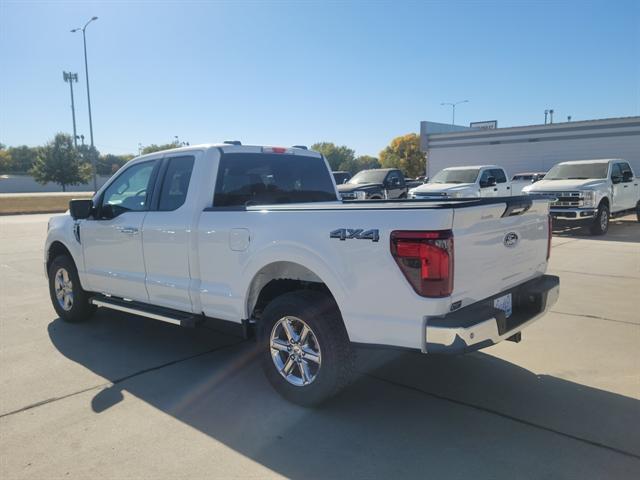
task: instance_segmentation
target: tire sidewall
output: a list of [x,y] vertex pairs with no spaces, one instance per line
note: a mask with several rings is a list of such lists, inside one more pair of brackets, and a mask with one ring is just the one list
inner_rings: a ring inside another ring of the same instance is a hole
[[[598,209],[598,211],[593,224],[591,228],[591,232],[595,235],[603,235],[607,233],[609,227],[610,219],[610,215],[609,208],[606,203],[601,203]],[[605,229],[601,229],[601,217],[606,214],[607,216],[607,224]]]
[[[89,299],[87,293],[82,289],[76,267],[72,259],[66,255],[60,255],[54,259],[49,268],[48,272],[49,290],[51,301],[56,312],[60,318],[68,322],[78,322],[86,320],[91,314],[95,310],[95,306],[89,304]],[[64,310],[59,304],[55,292],[55,275],[60,268],[66,269],[70,278],[72,285],[73,297],[73,304],[70,310]]]
[[[340,331],[334,328],[339,313],[335,304],[330,298],[323,294],[313,295],[314,292],[292,292],[277,298],[269,304],[263,313],[258,329],[258,342],[263,370],[272,386],[286,399],[304,406],[310,406],[315,405],[334,393],[336,382],[340,375],[342,357],[340,348],[344,342],[349,342],[345,331]],[[297,317],[304,321],[314,333],[321,352],[321,366],[317,376],[311,384],[304,386],[296,386],[289,383],[278,371],[271,357],[270,340],[271,332],[276,322],[287,315]]]

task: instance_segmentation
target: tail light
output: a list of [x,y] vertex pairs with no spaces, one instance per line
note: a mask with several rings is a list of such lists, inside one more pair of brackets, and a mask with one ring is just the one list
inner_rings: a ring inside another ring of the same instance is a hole
[[546,260],[548,261],[550,258],[551,249],[552,237],[552,217],[549,213],[548,218],[548,234],[547,249]]
[[406,278],[418,294],[425,297],[445,297],[451,295],[453,288],[454,247],[452,230],[442,231],[392,231],[391,236],[391,253]]

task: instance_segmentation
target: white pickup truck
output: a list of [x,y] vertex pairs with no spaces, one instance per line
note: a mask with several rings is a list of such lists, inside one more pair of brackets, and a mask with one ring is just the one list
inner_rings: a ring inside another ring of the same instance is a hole
[[607,232],[610,218],[634,213],[640,222],[640,179],[636,177],[629,163],[620,159],[601,159],[597,160],[570,161],[557,164],[545,175],[544,179],[522,189],[525,194],[542,194],[554,196],[555,200],[551,205],[551,214],[553,218],[562,221],[588,223],[591,233],[595,235],[602,235]]
[[354,367],[354,344],[400,347],[427,353],[461,353],[487,347],[505,339],[519,342],[521,330],[544,314],[558,297],[559,282],[556,276],[545,275],[550,249],[549,199],[525,197],[447,201],[376,200],[355,202],[341,201],[327,163],[320,154],[300,147],[287,148],[217,144],[182,148],[142,156],[127,163],[89,200],[71,200],[69,214],[51,217],[43,255],[54,309],[63,320],[74,322],[87,320],[98,306],[192,327],[203,321],[249,337],[256,334],[265,373],[276,390],[291,401],[306,405],[316,404],[346,386]]
[[479,166],[451,167],[440,171],[427,183],[414,188],[409,191],[409,198],[420,199],[463,198],[494,197],[512,196],[511,185],[503,168],[493,165]]

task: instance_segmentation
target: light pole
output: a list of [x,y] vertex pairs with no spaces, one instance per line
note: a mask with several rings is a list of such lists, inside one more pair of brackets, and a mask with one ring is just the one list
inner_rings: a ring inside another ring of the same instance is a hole
[[73,91],[73,84],[74,80],[77,84],[78,77],[77,73],[67,72],[63,71],[63,80],[69,83],[70,86],[71,102],[73,129],[74,145],[77,150],[77,135],[76,126],[75,111]]
[[463,101],[453,102],[445,102],[441,103],[441,107],[447,105],[452,107],[452,126],[455,125],[455,111],[456,107],[458,104],[467,103],[470,101],[468,100],[461,100]]
[[76,28],[71,30],[72,33],[82,31],[83,39],[84,53],[85,69],[86,79],[87,97],[89,118],[90,136],[90,144],[91,148],[90,152],[93,174],[94,191],[97,191],[96,162],[94,151],[94,141],[92,125],[92,119],[90,97],[90,91],[88,69],[86,38],[85,30],[90,23],[98,19],[98,17],[94,16],[81,28]]

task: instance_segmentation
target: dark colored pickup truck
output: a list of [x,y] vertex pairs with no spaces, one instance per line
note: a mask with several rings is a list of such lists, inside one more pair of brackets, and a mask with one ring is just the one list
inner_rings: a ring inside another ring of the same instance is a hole
[[393,199],[402,199],[407,198],[408,188],[405,182],[403,173],[397,169],[373,169],[360,171],[353,177],[345,183],[337,186],[339,192],[343,200]]

